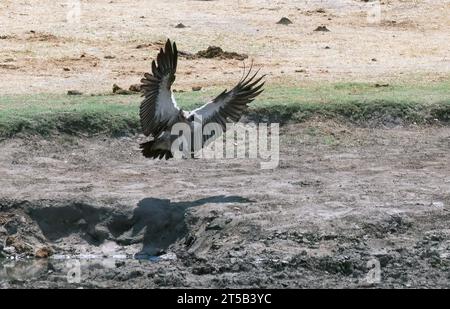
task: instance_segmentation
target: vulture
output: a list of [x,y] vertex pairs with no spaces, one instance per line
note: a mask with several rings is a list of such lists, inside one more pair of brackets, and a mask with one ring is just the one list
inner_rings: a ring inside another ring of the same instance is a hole
[[[209,123],[217,123],[225,133],[227,121],[238,122],[250,103],[264,90],[264,75],[258,76],[259,70],[253,74],[251,66],[247,73],[245,67],[243,76],[236,86],[229,91],[225,90],[213,100],[190,112],[184,111],[177,106],[171,87],[175,80],[178,57],[177,45],[168,39],[164,47],[160,49],[156,59],[152,61],[151,73],[145,73],[141,83],[141,88],[143,99],[140,106],[140,121],[144,135],[153,139],[140,145],[143,156],[153,159],[169,159],[174,157],[172,150],[172,144],[180,136],[172,133],[172,127],[178,123],[187,124],[190,128],[194,128],[194,122],[200,120],[202,128]],[[202,147],[206,146],[207,137],[203,137]],[[195,150],[191,148],[190,154],[193,158]]]

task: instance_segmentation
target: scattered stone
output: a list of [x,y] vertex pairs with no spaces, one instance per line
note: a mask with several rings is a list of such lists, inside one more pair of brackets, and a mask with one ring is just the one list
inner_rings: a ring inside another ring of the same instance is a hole
[[376,58],[372,58],[371,60],[372,62],[376,62],[378,60]]
[[125,264],[125,261],[115,261],[115,267],[117,268],[121,268],[119,267],[125,266],[126,262]]
[[233,220],[230,218],[225,218],[227,219],[221,218],[216,218],[218,219],[214,219],[206,228],[206,230],[220,230],[224,229],[226,225],[230,223]]
[[51,249],[47,247],[43,247],[39,249],[35,252],[35,257],[38,258],[46,258],[50,257],[53,253]]
[[70,96],[78,95],[82,95],[83,93],[77,90],[69,90],[67,93],[67,95],[72,95]]
[[287,17],[283,17],[276,23],[279,24],[286,25],[293,24],[293,22],[289,19]]
[[313,31],[320,32],[318,31],[323,32],[330,32],[330,31],[326,26],[322,25],[323,26],[319,26]]
[[377,88],[385,87],[389,87],[389,84],[382,84],[376,83],[375,86]]
[[[15,248],[14,249],[14,252],[16,252],[20,254],[23,253],[28,253],[30,252],[32,248],[21,240],[21,239],[16,236],[8,236],[5,241],[6,246],[11,247]],[[6,250],[6,247],[5,248],[4,250]]]
[[113,89],[112,87],[113,94],[122,95],[130,95],[135,93],[135,92],[128,90],[126,90],[122,88],[116,84],[113,84]]
[[67,72],[72,70],[71,69],[67,67],[64,67],[63,70]]
[[8,69],[13,70],[15,70],[19,68],[18,66],[10,64],[0,64],[0,68]]
[[95,240],[101,242],[108,238],[109,234],[108,230],[105,227],[97,225],[97,226],[90,228],[87,233]]
[[323,8],[318,8],[318,10],[317,8],[315,12],[320,13],[326,13],[326,10]]
[[331,47],[329,46],[325,46],[325,49],[331,49]]
[[176,25],[175,28],[186,28],[186,26],[182,23],[180,23]]
[[160,260],[172,261],[176,261],[177,259],[177,257],[175,253],[174,253],[171,252],[167,253],[163,255],[159,256]]
[[112,55],[108,55],[104,56],[104,59],[115,59],[116,57]]
[[140,92],[141,90],[141,85],[139,84],[132,84],[134,85],[130,85],[129,90],[129,91],[136,92]]
[[3,247],[1,251],[8,255],[13,255],[17,252],[16,251],[15,247],[11,246],[5,246],[7,247]]
[[194,57],[197,56],[192,53],[184,51],[178,51],[178,55],[181,57],[184,57],[189,59],[190,57],[191,59],[196,58]]
[[136,46],[136,49],[140,49],[150,47],[153,45],[151,44],[140,44]]
[[434,202],[433,201],[432,206],[436,208],[442,208],[440,209],[444,208],[444,203],[440,201],[436,201],[438,202]]
[[202,87],[200,86],[193,86],[192,89],[192,91],[198,91],[202,90]]
[[306,70],[304,69],[298,69],[294,71],[297,73],[306,73]]

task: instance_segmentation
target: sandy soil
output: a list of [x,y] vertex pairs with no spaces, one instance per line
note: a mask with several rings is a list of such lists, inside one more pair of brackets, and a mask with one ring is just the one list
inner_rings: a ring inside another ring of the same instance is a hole
[[[136,137],[116,139],[79,139],[67,137],[56,139],[14,139],[1,142],[0,173],[0,238],[7,246],[0,250],[6,256],[44,255],[51,250],[54,258],[47,260],[6,260],[0,271],[0,287],[183,287],[450,287],[450,152],[450,128],[362,129],[327,122],[285,126],[283,130],[280,168],[273,170],[261,170],[257,161],[243,159],[216,161],[201,160],[163,161],[147,161],[138,154]],[[68,260],[81,259],[81,283],[67,284]],[[380,283],[366,280],[371,268],[370,260],[380,264]]]
[[[114,82],[126,87],[139,81],[144,72],[150,68],[150,61],[156,54],[161,41],[168,37],[177,41],[181,51],[195,52],[216,44],[225,50],[248,54],[267,73],[272,84],[284,83],[299,85],[323,81],[405,81],[424,82],[448,79],[450,68],[448,36],[450,32],[450,1],[416,0],[412,1],[382,0],[380,22],[372,23],[367,20],[368,4],[363,1],[350,0],[276,1],[237,0],[198,1],[192,0],[166,1],[149,1],[109,0],[81,1],[80,15],[76,15],[77,7],[64,3],[46,0],[21,1],[5,0],[0,2],[0,73],[2,77],[0,93],[62,93],[75,89],[90,93],[109,92]],[[240,76],[242,63],[236,60],[181,60],[176,88],[189,90],[193,86],[209,86],[235,82]],[[275,24],[285,15],[294,23],[288,26]],[[324,24],[331,32],[317,32],[313,30]],[[183,23],[187,28],[174,28],[179,23]],[[142,48],[137,45],[148,45]]]

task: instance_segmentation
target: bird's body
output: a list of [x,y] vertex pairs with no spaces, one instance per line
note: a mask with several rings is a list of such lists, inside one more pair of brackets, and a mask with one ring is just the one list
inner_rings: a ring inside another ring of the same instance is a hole
[[[176,45],[168,40],[164,49],[160,50],[156,60],[152,62],[152,73],[145,73],[141,87],[145,98],[140,105],[140,117],[144,135],[154,137],[151,141],[141,144],[142,154],[149,158],[169,159],[173,157],[172,148],[173,143],[179,136],[171,131],[176,124],[184,124],[194,132],[197,128],[199,123],[201,128],[210,123],[217,123],[225,132],[227,119],[235,122],[239,121],[248,103],[252,102],[256,96],[262,92],[264,83],[262,80],[263,76],[256,78],[258,72],[250,76],[251,69],[232,90],[223,92],[210,102],[190,112],[183,111],[177,105],[171,89],[172,84],[175,80],[178,53]],[[203,138],[199,148],[203,147],[208,138]],[[191,153],[200,150],[192,146]]]

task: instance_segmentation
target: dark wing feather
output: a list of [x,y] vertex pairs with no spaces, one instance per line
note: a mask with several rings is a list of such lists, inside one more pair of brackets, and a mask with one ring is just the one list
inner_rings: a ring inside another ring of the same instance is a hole
[[256,97],[264,91],[262,88],[265,82],[263,80],[264,76],[257,77],[259,71],[252,75],[251,76],[252,67],[248,72],[241,80],[232,90],[228,91],[226,90],[210,102],[191,112],[189,116],[201,117],[203,125],[211,122],[215,122],[221,125],[224,132],[226,129],[226,123],[228,119],[234,122],[238,122],[244,112],[248,108],[248,104],[252,102]]
[[147,136],[151,135],[155,137],[159,136],[169,126],[176,120],[181,110],[177,106],[172,94],[171,87],[175,79],[175,75],[177,66],[177,59],[178,53],[176,45],[167,40],[164,50],[162,48],[156,58],[152,63],[152,73],[145,73],[144,77],[141,81],[141,88],[145,97],[140,106],[140,119],[144,134]]

